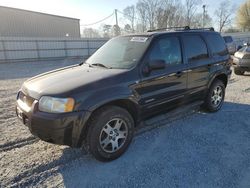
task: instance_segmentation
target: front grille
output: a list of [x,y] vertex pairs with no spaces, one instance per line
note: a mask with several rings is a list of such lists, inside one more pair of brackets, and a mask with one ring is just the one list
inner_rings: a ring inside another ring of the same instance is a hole
[[31,97],[27,95],[25,95],[21,90],[18,95],[18,99],[25,103],[26,104],[30,107],[31,107],[35,99],[34,99]]
[[250,59],[250,54],[244,54],[243,59]]

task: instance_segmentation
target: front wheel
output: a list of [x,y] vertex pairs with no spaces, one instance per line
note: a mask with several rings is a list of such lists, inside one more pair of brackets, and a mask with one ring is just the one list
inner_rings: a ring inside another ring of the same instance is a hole
[[237,75],[243,75],[245,72],[244,71],[237,68],[234,68],[234,73]]
[[102,108],[95,113],[94,113],[92,118],[91,118],[89,126],[89,130],[87,134],[87,144],[90,152],[97,160],[104,161],[108,161],[113,160],[121,156],[125,152],[129,145],[133,137],[134,129],[134,121],[130,114],[125,109],[115,106],[107,106]]
[[211,112],[215,112],[219,110],[221,108],[224,101],[225,91],[225,87],[224,83],[220,80],[216,79],[212,84],[209,89],[208,92],[206,99],[205,98],[204,105],[205,109],[206,109]]

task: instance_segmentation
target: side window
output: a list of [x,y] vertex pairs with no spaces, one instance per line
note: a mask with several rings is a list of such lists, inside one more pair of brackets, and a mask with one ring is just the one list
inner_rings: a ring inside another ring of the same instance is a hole
[[224,56],[228,54],[227,49],[224,41],[222,37],[218,34],[207,34],[206,38],[209,45],[211,49],[213,56]]
[[171,37],[166,37],[158,39],[155,41],[150,51],[149,50],[148,59],[149,61],[162,59],[163,60],[164,60],[167,65],[172,65],[181,64],[182,62],[182,58],[180,42],[178,38],[173,36],[174,37],[169,36]]
[[199,35],[187,35],[185,36],[184,37],[184,45],[187,56],[189,62],[206,59],[209,57],[208,54],[208,52],[206,44]]

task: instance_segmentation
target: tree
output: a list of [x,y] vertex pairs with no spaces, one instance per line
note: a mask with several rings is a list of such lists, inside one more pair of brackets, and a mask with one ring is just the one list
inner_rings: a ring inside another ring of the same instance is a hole
[[98,30],[91,28],[85,28],[83,31],[83,37],[90,38],[96,38],[100,37],[100,35],[98,31]]
[[132,31],[132,29],[130,25],[128,24],[127,23],[124,27],[124,31],[127,33],[131,33]]
[[[203,16],[203,13],[198,13],[194,15],[192,21],[191,25],[193,26],[191,27],[199,28],[203,27],[203,23],[204,25],[204,27],[210,27],[212,23],[212,18],[207,14],[204,15],[204,19]],[[201,19],[202,17],[203,19]],[[203,22],[204,20],[204,24]]]
[[192,26],[192,20],[196,12],[197,8],[197,6],[201,4],[201,0],[185,0],[185,7],[186,11],[185,22],[187,26]]
[[121,30],[119,26],[120,25],[113,25],[113,36],[117,36],[121,35]]
[[134,5],[126,7],[123,11],[125,19],[126,18],[130,21],[130,25],[133,33],[135,30],[135,13],[136,15],[135,10],[135,6]]
[[250,0],[247,1],[241,5],[237,11],[236,20],[237,25],[244,31],[249,31],[250,29]]
[[230,25],[232,23],[233,7],[230,2],[231,1],[224,0],[226,1],[221,2],[218,8],[215,12],[215,16],[219,25],[219,32],[223,32],[222,31],[225,27]]
[[175,14],[170,18],[170,22],[171,26],[177,27],[179,26],[183,26],[187,25],[185,23],[185,15],[183,11],[184,9],[184,5],[183,7],[182,3],[178,3],[178,5],[177,3],[175,9]]
[[136,5],[137,15],[138,13],[138,18],[137,29],[135,30],[142,32],[146,31],[147,26],[146,13],[146,4],[144,2],[140,1],[138,1]]
[[155,24],[157,17],[157,10],[159,10],[159,8],[163,5],[163,1],[161,0],[142,0],[143,4],[144,2],[145,8],[146,18],[148,22],[149,26],[149,29],[153,29],[155,28]]
[[241,31],[237,28],[234,28],[232,27],[227,29],[223,32],[228,33],[236,33]]
[[105,25],[102,26],[103,30],[103,37],[107,38],[111,37],[111,30],[112,26],[110,25],[105,24]]
[[183,21],[182,23],[183,18],[183,14],[182,12],[183,8],[181,5],[181,4],[180,0],[163,0],[161,5],[163,6],[159,7],[156,13],[156,22],[157,28],[163,28],[167,27],[178,26],[183,25]]

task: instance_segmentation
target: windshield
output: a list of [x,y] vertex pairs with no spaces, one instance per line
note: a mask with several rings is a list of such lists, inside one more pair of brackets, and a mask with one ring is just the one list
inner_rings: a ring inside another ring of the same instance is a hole
[[237,51],[240,52],[246,51],[247,47],[246,46],[241,48]]
[[131,68],[136,65],[138,61],[139,61],[146,49],[149,44],[149,40],[150,41],[148,37],[136,36],[121,36],[123,37],[118,37],[110,40],[105,44],[90,57],[86,62],[87,63],[93,65],[98,65],[102,64],[103,68],[104,67],[119,69],[127,69]]
[[228,43],[234,42],[233,41],[232,37],[228,36],[225,36],[223,37],[225,42]]

